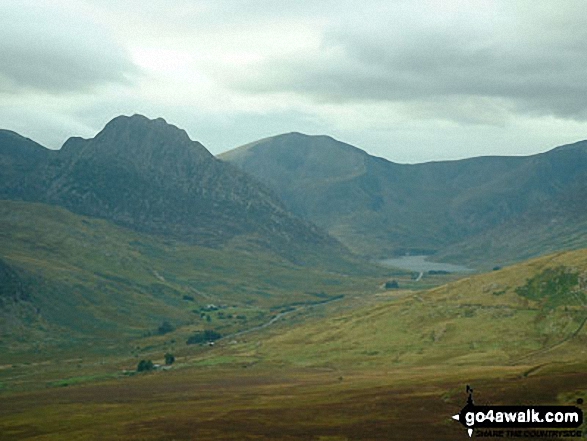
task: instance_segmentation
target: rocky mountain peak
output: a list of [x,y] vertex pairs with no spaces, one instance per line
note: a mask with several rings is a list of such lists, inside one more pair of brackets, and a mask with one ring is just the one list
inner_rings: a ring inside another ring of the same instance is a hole
[[169,160],[177,161],[198,162],[214,158],[203,145],[196,141],[192,141],[184,130],[166,122],[163,118],[150,119],[142,115],[135,114],[131,116],[119,116],[111,120],[94,138],[87,140],[78,137],[70,138],[61,149],[63,153],[85,158],[92,157],[102,157],[107,160],[118,160],[138,163],[151,162],[165,162]]

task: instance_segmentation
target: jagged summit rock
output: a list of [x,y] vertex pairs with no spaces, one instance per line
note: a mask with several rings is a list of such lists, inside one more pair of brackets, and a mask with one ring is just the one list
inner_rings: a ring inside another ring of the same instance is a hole
[[178,155],[189,155],[188,161],[196,160],[200,161],[204,158],[209,158],[213,156],[202,144],[196,141],[192,141],[184,130],[167,123],[163,118],[151,119],[141,115],[119,116],[110,121],[91,141],[76,137],[68,139],[62,148],[62,152],[80,157],[103,155],[108,155],[109,159],[118,158],[125,160],[139,160],[144,162],[179,159]]
[[[75,213],[107,219],[120,225],[140,231],[211,246],[220,246],[238,236],[244,236],[261,246],[284,254],[297,248],[308,247],[320,252],[344,250],[338,242],[311,224],[291,214],[273,192],[237,168],[215,158],[201,143],[191,140],[185,131],[159,118],[153,120],[140,115],[114,117],[94,138],[85,139],[77,137],[69,139],[60,150],[40,158],[32,169],[10,171],[23,182],[18,194],[3,188],[6,199],[23,199],[59,205]],[[18,152],[20,148],[30,148],[23,137],[13,151]],[[26,182],[31,175],[35,182]]]

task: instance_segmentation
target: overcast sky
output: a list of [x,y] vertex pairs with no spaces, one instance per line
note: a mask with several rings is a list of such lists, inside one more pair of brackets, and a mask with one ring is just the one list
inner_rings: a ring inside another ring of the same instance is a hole
[[488,0],[372,1],[167,0],[0,0],[0,128],[14,130],[50,148],[59,148],[69,136],[93,137],[115,115],[140,113],[152,118],[161,117],[182,128],[215,154],[261,138],[292,131],[314,134],[326,134],[396,162],[418,162],[486,155],[523,155],[545,151],[555,146],[587,138],[587,1]]

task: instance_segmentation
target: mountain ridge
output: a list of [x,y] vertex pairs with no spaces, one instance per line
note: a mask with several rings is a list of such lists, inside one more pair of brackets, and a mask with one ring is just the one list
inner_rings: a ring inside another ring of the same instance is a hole
[[[255,176],[275,190],[293,212],[305,217],[325,229],[354,251],[365,256],[385,257],[409,252],[414,253],[434,254],[492,230],[531,218],[540,224],[548,223],[554,217],[576,222],[569,213],[576,212],[579,219],[587,216],[587,212],[578,208],[577,202],[587,196],[587,188],[579,184],[587,179],[587,142],[583,141],[558,147],[546,152],[528,156],[485,156],[454,161],[438,161],[415,164],[400,164],[372,156],[356,148],[346,155],[347,145],[331,138],[325,143],[322,137],[285,134],[251,143],[218,156]],[[321,169],[314,162],[321,157],[320,149],[332,151],[335,143],[337,155],[328,156],[330,175],[327,179],[315,171]],[[361,167],[355,167],[356,173],[348,173],[349,155],[354,160],[361,157]],[[521,256],[505,255],[498,258],[512,261]],[[288,163],[304,164],[304,169],[288,167]]]

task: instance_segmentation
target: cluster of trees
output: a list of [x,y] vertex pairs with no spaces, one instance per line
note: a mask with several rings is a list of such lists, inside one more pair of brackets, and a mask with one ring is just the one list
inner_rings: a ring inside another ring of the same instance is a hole
[[[151,360],[145,360],[143,359],[138,363],[137,368],[137,372],[146,372],[154,370],[156,366]],[[166,365],[171,365],[175,362],[175,358],[173,354],[167,352],[164,356]]]
[[430,275],[446,275],[451,273],[449,271],[441,270],[429,270],[428,273]]
[[166,353],[164,357],[165,357],[165,364],[167,365],[171,365],[175,362],[175,358],[173,354],[169,353]]
[[154,369],[154,365],[152,361],[150,360],[141,360],[138,364],[137,368],[137,372],[141,372],[150,371]]

